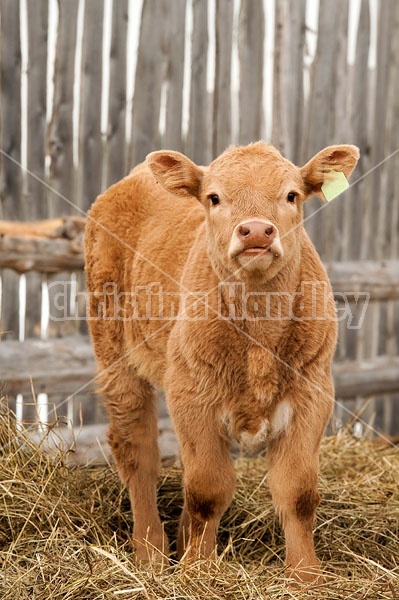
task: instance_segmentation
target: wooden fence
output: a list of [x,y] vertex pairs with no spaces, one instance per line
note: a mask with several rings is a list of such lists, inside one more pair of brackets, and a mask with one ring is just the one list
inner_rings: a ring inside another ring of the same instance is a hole
[[[345,195],[323,208],[315,199],[308,203],[305,226],[330,272],[336,292],[370,292],[371,298],[360,329],[348,328],[348,320],[342,320],[336,358],[337,417],[343,420],[361,412],[362,419],[389,433],[399,433],[398,403],[399,249],[399,2],[392,0],[361,1],[358,19],[350,0],[234,0],[80,0],[0,1],[0,218],[4,220],[70,219],[57,225],[54,237],[16,237],[9,231],[0,239],[1,307],[0,380],[5,380],[11,402],[19,395],[19,413],[28,419],[33,395],[46,392],[49,404],[68,406],[68,416],[89,423],[104,418],[87,382],[94,377],[94,365],[88,341],[82,296],[75,300],[75,291],[85,289],[80,238],[70,217],[83,216],[97,194],[124,175],[151,150],[166,147],[182,151],[199,163],[205,164],[231,143],[246,143],[261,138],[274,142],[286,157],[301,165],[323,146],[335,143],[355,143],[360,147],[361,159],[353,177],[354,185]],[[57,281],[69,282],[68,315],[80,318],[48,321],[46,305],[54,316]],[[352,293],[351,304],[355,321],[363,310]],[[315,32],[309,9],[319,9]]]

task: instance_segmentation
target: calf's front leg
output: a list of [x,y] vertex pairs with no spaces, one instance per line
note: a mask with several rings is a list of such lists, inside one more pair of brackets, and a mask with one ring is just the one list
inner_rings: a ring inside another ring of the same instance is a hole
[[179,526],[177,550],[179,557],[190,563],[198,559],[216,559],[216,539],[220,518],[231,503],[235,487],[235,473],[228,442],[222,435],[212,409],[197,403],[190,404],[183,410],[173,410],[173,401],[170,405],[173,420],[180,442],[181,457],[184,470],[184,506]]
[[284,530],[286,545],[286,563],[289,570],[289,574],[299,581],[311,581],[319,578],[319,562],[314,551],[313,528],[316,510],[320,499],[318,491],[318,454],[320,442],[320,436],[315,439],[314,432],[298,431],[293,427],[287,434],[272,442],[268,450],[269,466],[268,480],[274,505]]

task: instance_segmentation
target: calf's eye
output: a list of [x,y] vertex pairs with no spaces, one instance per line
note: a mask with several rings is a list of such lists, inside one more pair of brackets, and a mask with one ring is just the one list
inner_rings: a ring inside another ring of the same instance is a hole
[[297,196],[298,195],[294,192],[289,192],[287,196],[287,201],[291,203],[294,203]]
[[209,197],[211,204],[215,206],[219,204],[220,202],[219,196],[216,194],[210,194]]

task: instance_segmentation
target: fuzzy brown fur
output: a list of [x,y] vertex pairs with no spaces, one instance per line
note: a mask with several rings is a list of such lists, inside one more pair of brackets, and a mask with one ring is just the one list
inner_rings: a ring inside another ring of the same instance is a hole
[[[230,503],[235,489],[235,474],[229,448],[234,437],[252,450],[268,445],[268,481],[286,539],[286,563],[300,580],[318,576],[312,528],[319,497],[317,490],[319,444],[332,410],[334,391],[330,368],[336,342],[335,308],[327,275],[302,225],[304,200],[313,192],[322,196],[321,185],[331,169],[344,172],[348,178],[359,157],[356,146],[332,146],[322,150],[301,169],[284,159],[276,149],[260,142],[244,147],[230,147],[208,167],[199,167],[175,151],[152,152],[131,174],[98,197],[89,214],[85,239],[88,287],[90,294],[90,328],[110,420],[109,440],[121,477],[129,489],[134,517],[134,543],[138,556],[144,560],[168,553],[168,543],[157,512],[156,491],[159,460],[154,386],[163,387],[179,441],[184,469],[185,503],[180,523],[178,549],[186,560],[215,556],[216,534],[220,518]],[[240,224],[272,224],[280,243],[243,251]],[[317,282],[312,291],[306,285]]]

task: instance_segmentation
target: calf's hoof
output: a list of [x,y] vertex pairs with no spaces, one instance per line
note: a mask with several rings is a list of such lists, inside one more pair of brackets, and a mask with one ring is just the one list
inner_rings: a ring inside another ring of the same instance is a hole
[[320,571],[320,566],[318,562],[314,564],[305,566],[306,565],[298,565],[295,567],[287,567],[287,575],[289,579],[289,586],[297,587],[301,584],[312,584],[317,585],[323,583],[323,577]]
[[149,535],[145,538],[133,538],[133,545],[136,554],[136,558],[142,563],[148,564],[160,569],[168,568],[169,564],[169,546],[167,537],[164,533],[160,535]]

